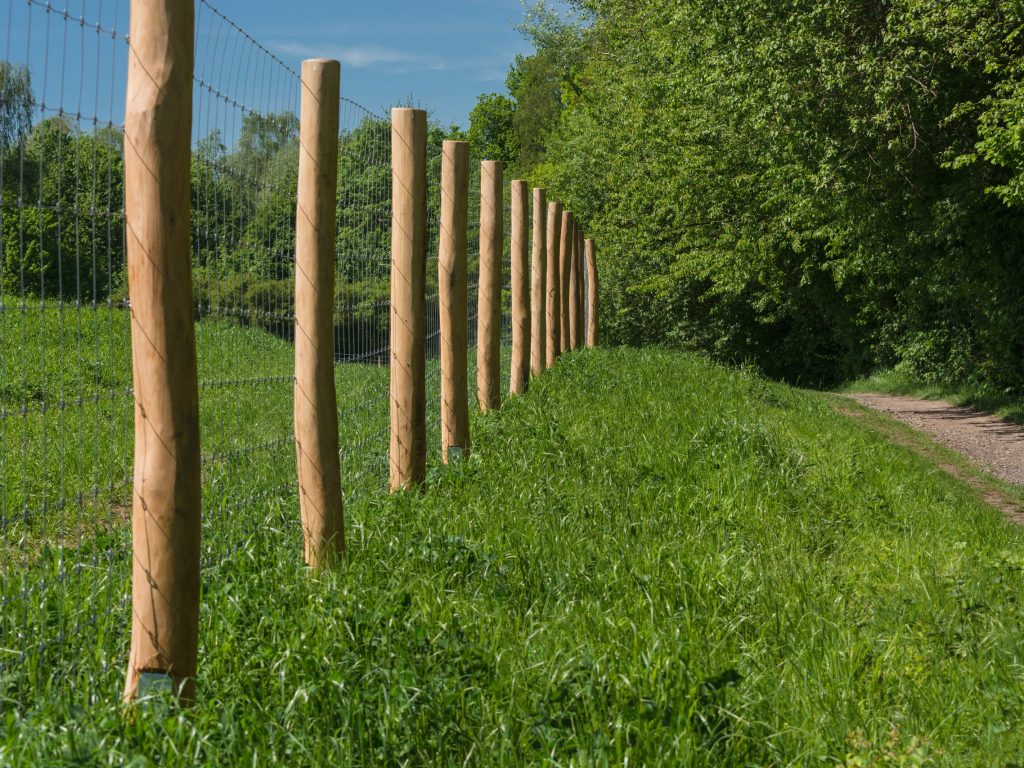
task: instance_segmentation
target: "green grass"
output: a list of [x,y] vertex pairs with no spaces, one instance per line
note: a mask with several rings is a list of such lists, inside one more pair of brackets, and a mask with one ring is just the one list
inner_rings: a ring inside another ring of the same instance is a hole
[[[0,312],[0,657],[0,701],[23,708],[50,695],[90,692],[94,674],[115,666],[125,652],[129,582],[132,422],[129,317],[125,309],[80,307],[52,302],[26,304],[8,299]],[[229,321],[206,318],[195,326],[200,385],[200,419],[203,465],[203,565],[212,580],[229,557],[247,550],[254,526],[281,523],[281,532],[295,536],[297,517],[268,522],[267,509],[283,498],[294,506],[295,467],[292,434],[293,347],[283,340]],[[336,365],[345,498],[384,493],[387,478],[388,370],[374,365],[350,363]],[[428,364],[428,390],[432,401],[438,401],[438,360]],[[438,451],[438,414],[428,413],[432,450]]]
[[[132,455],[132,415],[129,320],[126,310],[102,307],[77,309],[50,302],[25,306],[8,301],[0,318],[0,408],[0,676],[0,701],[30,703],[56,691],[90,685],[95,661],[104,670],[123,654],[128,589]],[[204,501],[203,564],[213,574],[229,556],[244,550],[253,525],[269,503],[293,493],[295,467],[292,434],[293,347],[287,342],[225,320],[206,320],[197,324]],[[347,363],[336,367],[347,494],[383,490],[386,446],[388,369]]]
[[495,416],[475,417],[473,458],[450,468],[433,467],[424,492],[390,497],[376,490],[351,490],[347,503],[349,554],[344,565],[313,579],[301,565],[294,492],[284,487],[209,523],[211,538],[226,524],[244,535],[243,547],[224,553],[204,577],[198,705],[185,713],[144,709],[127,721],[116,704],[124,667],[123,608],[95,621],[69,675],[43,669],[0,684],[0,765],[524,765],[975,765],[1008,765],[1024,756],[1024,675],[1019,656],[1024,617],[1024,533],[924,459],[835,413],[827,399],[666,350],[606,350],[573,354]]
[[[77,310],[49,302],[20,309],[10,301],[0,316],[0,481],[0,527],[5,533],[2,543],[18,542],[20,532],[33,539],[63,540],[80,532],[82,524],[129,505],[132,455],[132,413],[129,323],[128,311],[103,307]],[[242,475],[249,484],[252,472],[265,471],[268,452],[291,454],[293,346],[258,330],[221,320],[205,320],[196,325],[200,388],[202,449],[208,481],[224,486],[227,474]],[[385,452],[387,370],[373,365],[337,365],[342,445],[369,448],[379,456]]]
[[1024,425],[1024,401],[1018,396],[1001,391],[976,387],[947,385],[917,381],[898,371],[889,369],[877,372],[871,376],[853,381],[844,386],[841,391],[851,393],[867,392],[910,396],[928,399],[938,399],[991,413],[1010,421]]

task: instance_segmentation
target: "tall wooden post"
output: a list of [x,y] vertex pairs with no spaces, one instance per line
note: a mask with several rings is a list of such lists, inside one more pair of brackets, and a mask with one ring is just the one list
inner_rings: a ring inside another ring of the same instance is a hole
[[336,60],[314,59],[302,63],[297,217],[296,222],[296,310],[294,411],[300,508],[306,563],[316,569],[344,553],[344,530],[341,492],[337,403],[334,370],[333,315],[334,294],[340,65]]
[[190,179],[194,27],[194,3],[174,0],[131,0],[124,144],[124,187],[134,395],[135,440],[132,515],[132,623],[130,652],[124,696],[128,702],[156,691],[173,691],[185,705],[195,700],[200,584],[200,526],[201,500],[197,370],[191,280]]
[[581,252],[579,236],[579,225],[573,227],[571,257],[569,268],[569,301],[570,349],[575,350],[579,348],[582,328],[579,317],[581,302],[581,296],[580,291],[581,285],[579,267]]
[[466,454],[470,447],[467,358],[467,243],[469,146],[467,142],[447,140],[442,146],[441,191],[441,213],[438,269],[440,312],[441,390],[441,436],[442,460],[447,464],[450,458]]
[[483,161],[481,168],[480,261],[478,319],[478,402],[483,413],[500,408],[500,359],[501,327],[503,231],[503,169],[501,161]]
[[528,187],[526,181],[514,180],[511,185],[511,253],[510,257],[512,308],[512,351],[510,392],[515,396],[526,392],[530,375],[531,353],[530,271],[529,240],[529,208]]
[[584,346],[586,342],[586,283],[585,260],[585,240],[582,228],[577,225],[577,247],[575,253],[575,267],[578,288],[576,293],[577,309],[576,317],[579,334],[575,341],[574,348],[579,348]]
[[561,282],[560,287],[560,354],[569,350],[571,341],[570,322],[570,277],[572,256],[575,240],[574,229],[575,225],[573,212],[565,211],[562,216],[560,254],[560,267],[559,274]]
[[587,238],[585,242],[588,289],[588,326],[587,343],[590,348],[596,348],[599,344],[599,316],[598,293],[598,277],[596,259],[595,244],[593,239]]
[[390,487],[392,491],[416,487],[424,483],[426,470],[425,365],[426,192],[427,184],[426,153],[427,116],[424,110],[405,108],[392,109],[392,169],[393,175],[392,216],[390,418]]
[[547,214],[546,189],[536,187],[533,192],[533,231],[531,277],[531,372],[534,377],[540,376],[546,368],[546,308],[547,232],[546,226]]
[[561,284],[560,267],[560,254],[562,211],[562,205],[556,202],[548,202],[547,236],[546,317],[546,367],[551,369],[560,353],[561,338],[560,334],[561,324],[560,313],[561,305],[560,288]]

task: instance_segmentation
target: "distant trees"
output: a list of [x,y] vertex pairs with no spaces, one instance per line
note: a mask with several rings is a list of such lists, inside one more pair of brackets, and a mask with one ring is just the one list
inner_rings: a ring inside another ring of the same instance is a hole
[[48,297],[87,302],[100,301],[109,296],[122,271],[124,258],[122,137],[118,131],[101,127],[89,134],[81,133],[60,117],[51,117],[32,125],[34,99],[28,69],[0,61],[0,266],[0,288],[4,293]]
[[[40,297],[91,302],[124,295],[123,136],[117,129],[99,127],[88,133],[64,118],[50,117],[33,123],[34,101],[28,69],[0,61],[0,289],[5,295]],[[244,113],[237,137],[229,142],[218,129],[196,142],[191,163],[193,255],[196,302],[201,313],[223,313],[276,329],[288,325],[293,305],[295,229],[299,118],[288,112],[266,114]],[[378,323],[385,314],[390,252],[390,126],[369,117],[339,137],[338,305],[349,315]],[[443,132],[433,126],[432,141],[439,146]]]
[[501,94],[492,93],[480,96],[470,115],[470,128],[468,132],[468,140],[478,157],[494,160],[499,160],[509,167],[518,160],[519,154],[518,138],[514,124],[515,106],[511,99]]
[[10,147],[15,146],[30,128],[33,103],[30,74],[27,68],[4,61],[0,61],[0,151],[5,151]]

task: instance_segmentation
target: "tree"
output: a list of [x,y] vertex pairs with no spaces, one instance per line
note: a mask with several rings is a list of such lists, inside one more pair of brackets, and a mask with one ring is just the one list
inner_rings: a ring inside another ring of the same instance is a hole
[[1024,302],[1016,295],[1024,277],[1024,191],[1021,7],[1017,0],[896,0],[890,3],[819,0],[716,2],[709,0],[578,0],[575,23],[535,5],[525,26],[538,51],[513,63],[508,82],[514,104],[521,163],[532,167],[531,178],[569,206],[601,244],[602,298],[610,341],[700,346],[729,361],[754,361],[775,376],[825,383],[895,364],[917,376],[1024,390]]
[[5,293],[80,301],[88,303],[103,301],[116,288],[124,267],[123,206],[123,162],[120,132],[99,128],[92,134],[79,133],[66,120],[54,117],[38,123],[22,141],[23,169],[19,175],[22,206],[4,205],[2,221],[2,288]]
[[516,134],[514,121],[516,108],[514,102],[507,96],[495,93],[480,95],[470,114],[470,127],[468,133],[468,139],[474,151],[481,159],[500,160],[510,169],[517,166],[519,155],[518,138]]
[[32,90],[30,73],[27,67],[21,66],[5,61],[0,61],[0,152],[4,152],[9,148],[16,145],[30,130],[34,98]]

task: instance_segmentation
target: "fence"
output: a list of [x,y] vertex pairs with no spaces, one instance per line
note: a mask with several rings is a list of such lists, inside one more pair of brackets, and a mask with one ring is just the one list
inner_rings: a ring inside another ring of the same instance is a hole
[[[74,14],[48,0],[10,4],[0,91],[0,544],[0,701],[24,708],[57,690],[86,701],[109,697],[122,681],[131,625],[133,465],[137,392],[132,377],[133,311],[137,322],[145,308],[129,302],[127,251],[125,191],[126,178],[124,79],[131,59],[128,0],[111,0]],[[201,459],[202,533],[198,558],[204,584],[214,582],[224,564],[245,554],[254,530],[268,530],[301,559],[295,439],[296,244],[301,76],[205,0],[196,0],[194,19],[190,196],[191,297]],[[388,119],[340,96],[332,333],[343,499],[387,492],[391,394],[392,128]],[[426,140],[425,419],[429,464],[441,460],[440,290],[438,276],[441,200],[442,131],[430,127]],[[469,402],[476,396],[477,303],[480,263],[480,158],[469,158],[467,329]],[[596,342],[596,287],[592,243],[574,284],[590,293],[590,341]],[[511,333],[509,237],[502,238],[502,349]],[[499,218],[507,235],[512,227],[507,183]],[[502,353],[502,397],[509,395],[509,354]]]

